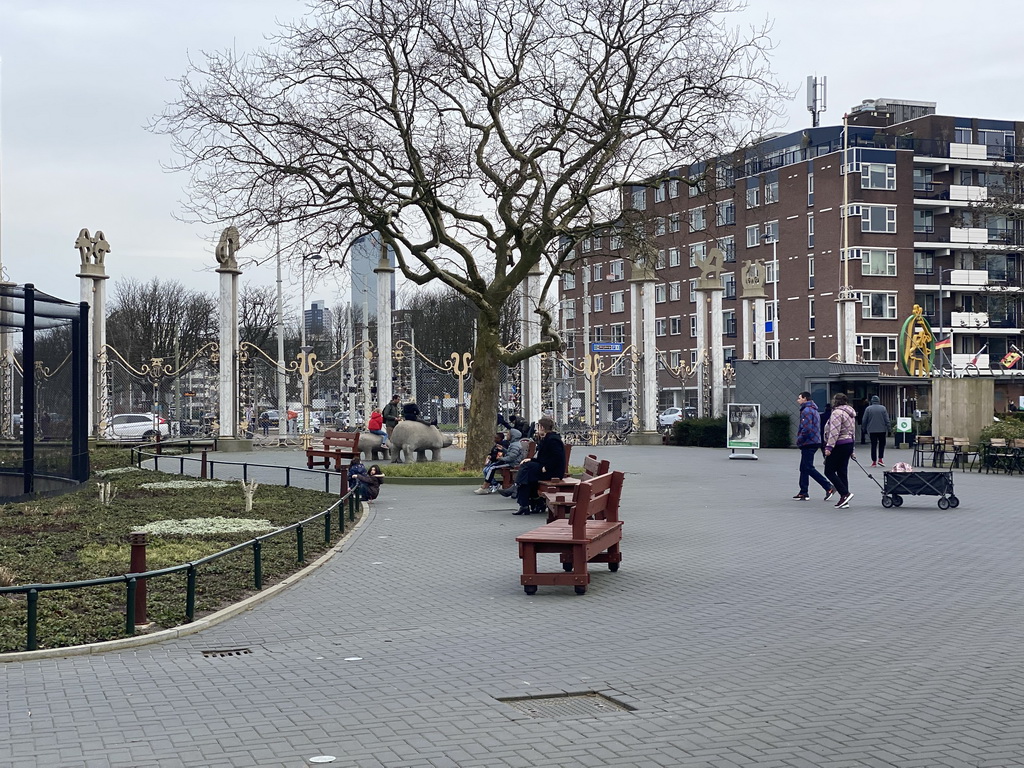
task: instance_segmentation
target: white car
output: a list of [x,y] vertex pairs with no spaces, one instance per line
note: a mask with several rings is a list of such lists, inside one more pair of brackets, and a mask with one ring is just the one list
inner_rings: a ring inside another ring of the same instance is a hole
[[167,437],[170,432],[168,423],[164,418],[150,414],[120,414],[112,416],[103,433],[103,439],[120,440],[136,440],[153,439],[158,433],[162,437]]
[[682,408],[678,407],[670,407],[659,414],[659,425],[664,427],[673,425],[677,420],[684,418],[684,412]]

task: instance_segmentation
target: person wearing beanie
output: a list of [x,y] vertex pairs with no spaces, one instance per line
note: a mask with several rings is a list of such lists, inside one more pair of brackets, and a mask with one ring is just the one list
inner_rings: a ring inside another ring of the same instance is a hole
[[890,418],[886,408],[880,402],[880,398],[876,395],[870,398],[870,403],[863,413],[863,430],[869,436],[871,448],[872,467],[879,466],[884,467],[884,453],[887,433],[891,424]]
[[501,467],[506,466],[515,467],[519,465],[526,454],[521,441],[522,433],[516,429],[510,429],[509,434],[509,441],[501,456],[486,464],[483,471],[484,482],[473,492],[477,494],[489,494],[498,491],[500,482],[494,479]]

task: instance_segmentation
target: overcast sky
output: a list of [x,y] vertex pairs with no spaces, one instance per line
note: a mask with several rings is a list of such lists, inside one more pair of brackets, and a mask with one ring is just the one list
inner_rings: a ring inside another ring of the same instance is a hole
[[[217,291],[213,245],[219,230],[182,224],[174,218],[186,178],[162,171],[161,164],[172,160],[168,139],[143,129],[177,93],[171,80],[184,73],[189,55],[231,47],[242,53],[260,45],[279,19],[290,20],[303,13],[306,5],[296,0],[177,0],[173,3],[111,0],[0,0],[0,145],[2,156],[0,239],[5,276],[16,283],[31,283],[62,298],[77,300],[79,255],[73,244],[81,227],[103,230],[112,248],[106,262],[112,282],[125,275],[146,281],[154,276],[177,279],[190,288]],[[999,34],[1024,29],[1024,4],[1007,0],[973,8],[952,0],[861,0],[857,4],[824,0],[751,0],[745,21],[773,21],[774,66],[780,80],[798,92],[785,109],[782,130],[797,130],[810,124],[803,90],[807,74],[828,77],[828,107],[821,124],[837,124],[846,110],[863,100],[882,97],[937,101],[939,113],[1024,120],[1021,97],[1024,51]],[[242,279],[269,285],[274,280],[271,268],[249,268]],[[331,283],[313,290],[313,297],[333,302],[338,288]],[[288,290],[298,292],[294,277]]]

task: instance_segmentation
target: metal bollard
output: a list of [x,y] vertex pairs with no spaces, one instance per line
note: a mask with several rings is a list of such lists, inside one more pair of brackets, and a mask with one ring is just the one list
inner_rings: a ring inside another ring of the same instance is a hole
[[201,466],[200,479],[208,479],[208,452],[206,448],[203,448],[201,456]]
[[[130,566],[129,573],[143,573],[147,571],[146,560],[146,534],[141,532],[132,532],[129,536],[131,547]],[[134,598],[135,612],[135,626],[147,625],[146,579],[138,579]]]

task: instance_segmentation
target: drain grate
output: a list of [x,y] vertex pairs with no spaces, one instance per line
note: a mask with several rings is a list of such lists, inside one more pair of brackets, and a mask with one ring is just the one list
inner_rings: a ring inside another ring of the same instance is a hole
[[251,654],[252,650],[248,648],[235,648],[231,649],[209,650],[202,651],[203,657],[215,658],[222,657],[231,657]]
[[555,719],[562,718],[588,717],[612,712],[633,711],[634,708],[621,702],[596,692],[583,692],[546,696],[510,698],[497,699],[508,704],[521,713],[533,718]]

